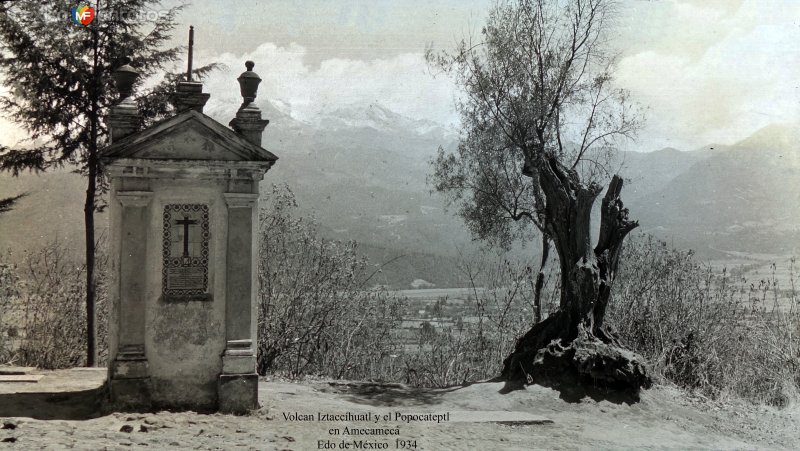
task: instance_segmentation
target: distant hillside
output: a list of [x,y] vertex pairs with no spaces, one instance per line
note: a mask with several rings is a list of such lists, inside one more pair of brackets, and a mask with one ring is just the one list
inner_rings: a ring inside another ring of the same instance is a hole
[[714,152],[696,162],[663,186],[629,202],[630,209],[639,220],[644,230],[671,239],[679,246],[692,247],[701,251],[726,250],[788,254],[797,253],[800,247],[800,156],[798,127],[771,126],[723,151]]
[[368,258],[371,264],[369,272],[372,276],[368,283],[368,286],[381,285],[396,289],[412,289],[414,280],[422,280],[436,287],[460,287],[469,286],[470,281],[466,276],[457,270],[459,262],[457,257],[418,252],[407,252],[399,249],[382,247],[371,245],[359,245],[359,252]]
[[[83,205],[86,186],[83,176],[64,170],[58,170],[41,175],[26,173],[15,178],[4,174],[0,175],[0,197],[23,193],[28,193],[16,203],[13,210],[0,215],[0,252],[7,250],[18,253],[28,249],[35,249],[46,243],[57,240],[79,252],[83,250]],[[106,221],[103,215],[98,215],[97,223],[99,228],[104,228]]]
[[695,164],[710,157],[713,152],[705,151],[680,151],[673,148],[666,148],[651,152],[623,152],[619,155],[617,164],[621,175],[627,179],[623,194],[623,200],[632,201],[646,196],[662,188]]
[[[469,235],[459,219],[445,212],[442,198],[430,194],[425,182],[429,160],[440,146],[454,145],[454,134],[427,121],[413,121],[375,104],[364,110],[342,109],[311,124],[296,121],[272,105],[264,102],[265,116],[272,120],[265,134],[264,145],[279,154],[280,161],[267,175],[262,185],[263,197],[268,197],[273,183],[288,183],[295,193],[302,213],[316,217],[325,235],[334,239],[360,241],[363,253],[377,264],[402,256],[374,277],[373,282],[406,289],[413,280],[420,278],[440,286],[456,286],[460,283],[451,268],[456,264],[452,258],[460,248],[472,246]],[[80,253],[83,245],[82,214],[85,180],[80,176],[63,170],[38,176],[25,174],[16,179],[0,174],[0,195],[28,192],[13,211],[0,216],[0,248],[18,253],[54,239],[67,243]],[[103,213],[96,218],[101,234],[108,221]]]
[[[262,194],[268,197],[272,183],[287,183],[294,191],[303,214],[315,216],[324,235],[335,239],[360,241],[363,251],[377,264],[404,255],[380,275],[380,283],[404,288],[416,278],[440,285],[455,286],[462,283],[454,271],[457,252],[477,249],[461,219],[446,210],[442,196],[430,193],[426,181],[430,161],[440,146],[451,149],[456,145],[456,133],[430,122],[410,120],[379,105],[362,108],[342,108],[334,113],[316,118],[313,123],[298,121],[274,105],[262,100],[260,105],[271,122],[264,133],[264,145],[281,158],[262,183]],[[652,233],[679,246],[693,248],[710,257],[718,250],[751,252],[796,253],[800,235],[800,157],[796,151],[800,136],[796,127],[772,126],[735,145],[685,152],[670,148],[647,153],[622,152],[616,166],[628,181],[622,197],[645,233]],[[20,251],[56,237],[78,249],[82,248],[82,206],[85,183],[80,176],[63,171],[37,176],[27,174],[15,179],[0,174],[0,197],[28,192],[13,211],[0,216],[0,247]],[[226,121],[220,112],[207,112],[218,120]],[[101,230],[106,224],[102,214],[97,221]]]
[[313,125],[281,118],[272,130],[270,124],[264,137],[264,145],[278,154],[281,159],[265,180],[265,190],[269,183],[288,183],[295,193],[302,209],[316,216],[331,234],[331,238],[352,239],[379,247],[442,255],[454,255],[458,247],[469,246],[472,240],[461,220],[446,211],[443,198],[430,192],[425,180],[430,170],[429,163],[440,146],[451,147],[455,146],[455,134],[427,121],[416,121],[400,116],[377,104],[363,109],[342,109],[317,119]]

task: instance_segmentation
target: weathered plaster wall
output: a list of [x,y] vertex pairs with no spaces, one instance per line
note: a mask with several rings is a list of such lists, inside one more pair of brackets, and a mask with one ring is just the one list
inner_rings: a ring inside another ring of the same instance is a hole
[[[222,368],[221,356],[225,349],[225,268],[227,221],[227,208],[222,194],[226,187],[220,182],[193,180],[172,180],[156,179],[149,182],[153,197],[148,236],[155,238],[148,241],[146,341],[145,346],[150,368],[153,404],[157,405],[213,408],[217,402],[216,383]],[[212,295],[209,301],[166,301],[162,294],[162,258],[163,212],[165,204],[200,203],[209,205],[209,258],[208,291]]]

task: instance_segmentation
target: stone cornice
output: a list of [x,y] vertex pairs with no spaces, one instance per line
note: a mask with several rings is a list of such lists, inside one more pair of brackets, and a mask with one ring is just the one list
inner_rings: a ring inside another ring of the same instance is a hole
[[150,203],[153,193],[148,191],[116,191],[116,197],[121,204],[126,207],[146,207]]
[[113,159],[103,159],[105,171],[112,179],[122,177],[158,179],[156,178],[180,179],[227,180],[234,179],[259,181],[263,179],[264,175],[274,163],[270,161],[229,161],[207,160],[166,160],[123,158],[115,158]]
[[257,203],[259,195],[251,193],[223,193],[224,198],[225,196],[226,203],[229,208],[244,208],[248,207],[251,208]]

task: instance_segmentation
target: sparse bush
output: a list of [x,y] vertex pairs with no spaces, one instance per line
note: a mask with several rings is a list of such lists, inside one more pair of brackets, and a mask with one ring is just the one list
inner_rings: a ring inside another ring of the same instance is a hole
[[[690,252],[671,249],[665,243],[649,238],[628,241],[614,298],[610,304],[609,318],[617,327],[629,346],[649,359],[657,375],[682,387],[699,390],[710,396],[734,395],[757,402],[784,405],[800,383],[800,318],[797,295],[793,282],[784,297],[774,277],[754,285],[724,269],[721,274],[698,262]],[[792,259],[790,271],[792,282],[795,276]]]
[[12,329],[15,322],[12,316],[12,306],[18,295],[18,278],[15,265],[0,263],[0,364],[6,363],[11,360],[11,351],[15,335],[16,329]]
[[[463,317],[437,330],[428,323],[423,323],[418,332],[418,349],[403,355],[406,375],[404,381],[419,386],[443,387],[494,377],[499,373],[503,360],[513,349],[516,339],[532,325],[533,317],[532,297],[533,285],[532,275],[527,265],[501,258],[483,258],[475,261],[463,261],[460,269],[471,282],[470,304],[463,311]],[[446,317],[440,311],[445,299],[440,299],[434,306],[433,316],[440,319]]]
[[405,382],[415,386],[434,387],[445,387],[483,378],[485,367],[490,367],[495,374],[497,370],[497,362],[492,362],[480,356],[480,350],[487,347],[486,339],[481,339],[472,328],[465,325],[461,328],[451,327],[445,327],[438,330],[427,321],[419,328],[417,349],[408,351],[403,354],[402,359]]
[[357,256],[357,245],[319,238],[313,218],[299,218],[294,197],[288,187],[274,187],[269,207],[260,213],[259,314],[258,373],[276,372],[295,377],[305,374],[316,374],[339,378],[373,378],[391,367],[391,356],[398,346],[391,333],[400,320],[399,302],[385,291],[364,289],[368,279],[366,259]]
[[[7,349],[7,360],[19,365],[32,366],[48,369],[64,368],[85,365],[86,356],[85,265],[78,263],[69,249],[60,243],[54,242],[37,251],[27,254],[18,268],[19,281],[17,285],[17,296],[10,304],[5,314],[13,317],[14,325],[6,321],[3,334],[8,335],[10,331],[17,338],[18,344]],[[107,302],[105,276],[102,271],[97,274],[97,312],[99,364],[103,364],[107,358]],[[102,263],[103,259],[100,255],[97,263]],[[100,269],[106,265],[99,264]]]
[[[398,334],[402,303],[388,292],[365,290],[367,262],[358,256],[356,244],[320,239],[313,220],[296,216],[296,203],[288,188],[275,188],[270,207],[261,213],[261,263],[259,269],[259,373],[276,372],[296,377],[307,373],[339,378],[401,381],[418,386],[447,386],[496,376],[503,360],[533,321],[533,273],[527,265],[496,258],[465,261],[461,269],[472,283],[468,304],[458,318],[448,317],[446,297],[427,308],[430,319],[411,334],[415,342],[403,344]],[[741,276],[746,270],[716,272],[698,261],[690,251],[676,250],[653,238],[639,236],[627,241],[613,298],[609,305],[608,321],[615,326],[626,344],[649,360],[658,379],[715,397],[731,395],[754,401],[782,405],[790,401],[800,383],[800,303],[794,283],[794,259],[790,267],[792,286],[780,287],[775,277],[751,285]],[[543,294],[543,310],[546,315],[558,305],[558,265],[552,265]]]
[[[702,263],[691,252],[673,249],[663,242],[647,236],[635,236],[626,243],[614,296],[609,305],[608,320],[617,329],[625,343],[648,360],[660,380],[713,397],[734,396],[755,402],[784,405],[796,397],[800,383],[800,298],[797,294],[795,260],[789,262],[790,286],[781,287],[776,277],[750,284],[741,276],[748,268],[717,271]],[[526,331],[532,318],[532,276],[520,265],[484,261],[466,266],[475,287],[486,286],[485,290],[474,288],[472,319],[431,331],[427,328],[418,330],[419,352],[404,354],[406,380],[417,385],[444,386],[495,376],[499,365],[508,354],[517,338]],[[553,264],[543,292],[543,312],[547,315],[557,307],[559,292],[557,266]]]

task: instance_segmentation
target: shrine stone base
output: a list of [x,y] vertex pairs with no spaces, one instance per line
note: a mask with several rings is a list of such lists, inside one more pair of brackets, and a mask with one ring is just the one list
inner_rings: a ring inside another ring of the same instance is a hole
[[148,410],[152,407],[151,398],[151,380],[149,376],[149,364],[142,352],[135,349],[121,352],[112,363],[110,369],[109,387],[111,404],[112,408],[120,410]]
[[250,374],[220,374],[218,383],[219,405],[219,410],[224,413],[233,413],[242,414],[259,407],[258,402],[258,376],[255,372]]
[[109,380],[110,401],[109,410],[118,411],[150,411],[152,407],[151,397],[150,393],[151,383],[149,376],[144,378],[135,378],[115,379]]

